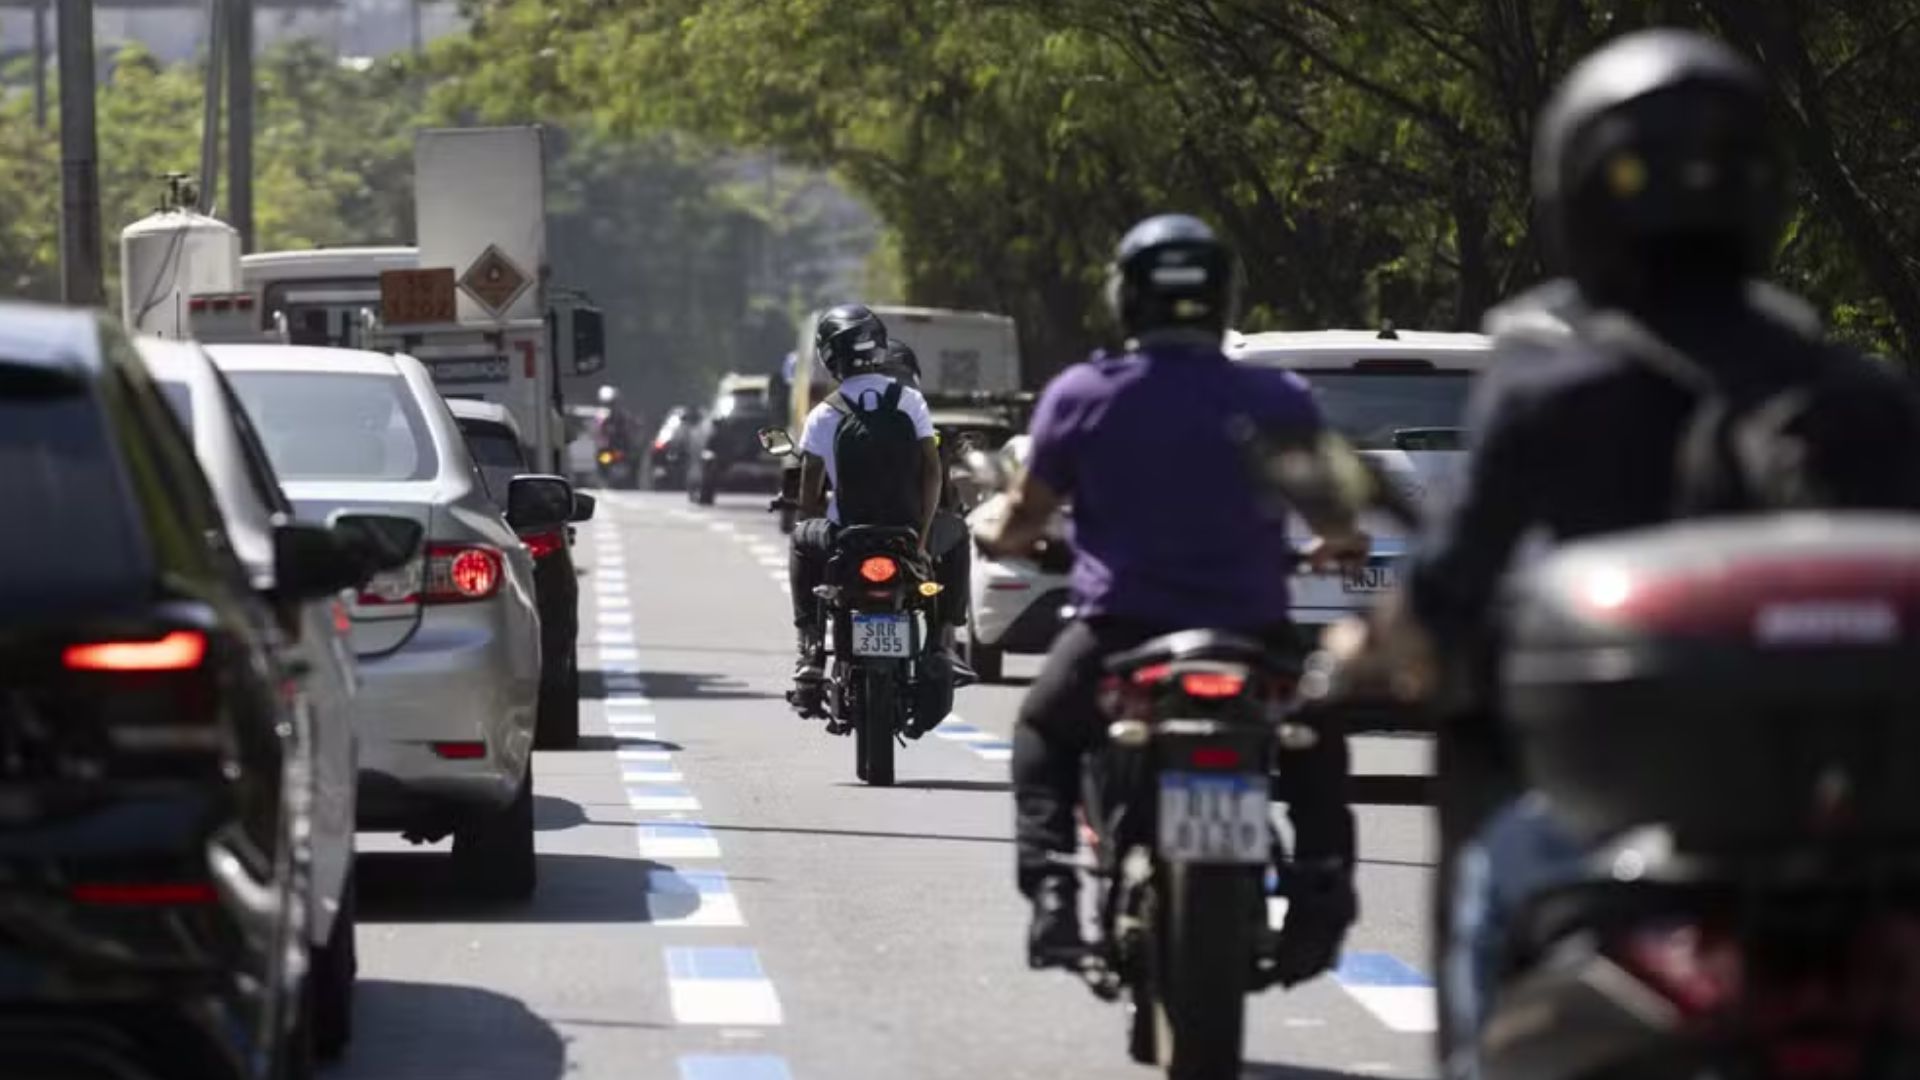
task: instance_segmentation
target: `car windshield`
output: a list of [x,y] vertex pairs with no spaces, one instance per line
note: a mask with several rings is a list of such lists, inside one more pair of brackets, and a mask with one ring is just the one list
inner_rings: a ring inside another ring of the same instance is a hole
[[292,371],[244,371],[230,373],[230,381],[259,430],[273,468],[283,480],[424,480],[437,475],[438,462],[426,421],[406,382],[399,375]]
[[1330,427],[1363,449],[1439,450],[1459,449],[1468,394],[1472,385],[1470,371],[1391,371],[1313,370],[1299,372],[1309,385]]
[[512,430],[504,426],[484,421],[462,419],[460,425],[465,441],[490,498],[504,510],[512,478],[527,471],[521,448]]

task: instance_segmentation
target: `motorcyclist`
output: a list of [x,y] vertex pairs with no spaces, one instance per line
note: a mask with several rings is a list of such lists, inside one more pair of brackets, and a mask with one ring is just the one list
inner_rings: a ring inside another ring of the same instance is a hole
[[[922,394],[888,374],[888,336],[883,322],[863,305],[847,304],[830,309],[816,324],[816,354],[839,383],[836,393],[810,411],[799,444],[801,455],[799,521],[791,537],[790,576],[799,655],[795,672],[795,702],[804,713],[817,710],[824,677],[824,642],[817,636],[820,622],[815,588],[821,584],[839,526],[855,524],[895,524],[913,527],[919,535],[921,552],[934,559],[935,575],[946,593],[966,593],[965,528],[934,530],[943,476],[931,413]],[[835,444],[851,408],[884,409],[888,400],[909,420],[916,445],[900,447],[899,453],[916,457],[894,471],[914,488],[889,502],[912,509],[895,515],[912,520],[876,521],[842,513],[843,494],[869,480],[842,473]],[[931,644],[930,655],[945,665],[952,665],[952,621],[942,617],[942,632]],[[911,735],[924,733],[925,721]]]
[[[1682,498],[1703,430],[1710,462],[1724,465],[1736,451],[1724,428],[1703,427],[1708,399],[1726,402],[1722,422],[1791,386],[1819,387],[1821,406],[1803,440],[1829,506],[1920,507],[1920,413],[1907,389],[1864,358],[1824,340],[1807,304],[1752,279],[1768,264],[1784,214],[1787,168],[1761,75],[1738,54],[1710,38],[1675,30],[1623,36],[1579,65],[1549,102],[1537,131],[1532,183],[1550,253],[1566,276],[1491,313],[1497,352],[1470,408],[1471,456],[1464,491],[1428,523],[1409,561],[1407,594],[1345,651],[1397,671],[1412,694],[1448,689],[1439,740],[1443,910],[1453,915],[1440,934],[1444,1039],[1452,1048],[1471,1045],[1494,974],[1487,968],[1507,906],[1582,852],[1537,798],[1514,799],[1522,785],[1479,687],[1490,679],[1495,591],[1525,541],[1555,542],[1658,524],[1682,516],[1764,510],[1732,498],[1716,503]],[[1662,369],[1675,355],[1710,377],[1712,390],[1684,385]]]
[[[957,629],[966,625],[970,600],[971,552],[963,516],[958,510],[950,485],[943,485],[942,497],[931,527],[929,548],[940,560],[943,588],[939,600],[943,648],[951,653]],[[921,391],[921,368],[915,351],[904,341],[890,336],[887,345],[887,361],[882,371],[890,377],[917,391]],[[952,458],[952,448],[936,433],[936,443],[941,452],[943,480]],[[972,680],[973,672],[955,656],[956,675],[964,681]]]
[[[1285,524],[1268,515],[1230,430],[1236,421],[1310,433],[1323,427],[1319,411],[1305,384],[1287,372],[1231,363],[1221,347],[1234,316],[1238,289],[1232,252],[1203,222],[1181,214],[1141,221],[1118,244],[1107,299],[1129,342],[1125,353],[1072,366],[1045,388],[1032,419],[1029,465],[1017,481],[1004,522],[976,536],[986,553],[1018,558],[1043,536],[1056,509],[1072,500],[1075,619],[1059,635],[1019,712],[1013,754],[1018,886],[1033,906],[1027,953],[1034,967],[1066,962],[1081,950],[1074,873],[1061,863],[1075,848],[1073,813],[1081,789],[1083,761],[1107,728],[1096,699],[1104,658],[1165,633],[1200,627],[1243,632],[1288,652],[1298,647],[1289,616],[1289,570]],[[1282,934],[1278,970],[1290,984],[1329,967],[1358,908],[1352,886],[1353,821],[1343,793],[1348,746],[1337,734],[1306,751],[1286,752],[1281,768],[1298,785],[1289,808],[1296,841],[1289,873],[1297,887]],[[1322,524],[1322,560],[1363,559],[1369,542],[1348,517]]]

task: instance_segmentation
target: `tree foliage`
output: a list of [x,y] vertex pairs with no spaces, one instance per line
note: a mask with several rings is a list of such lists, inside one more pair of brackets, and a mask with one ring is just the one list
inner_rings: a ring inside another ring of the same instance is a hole
[[1254,326],[1308,326],[1392,319],[1404,325],[1470,328],[1487,305],[1542,274],[1526,183],[1533,121],[1558,76],[1602,39],[1645,25],[1694,25],[1718,32],[1765,67],[1800,161],[1801,204],[1781,251],[1781,274],[1826,306],[1843,332],[1906,355],[1920,347],[1919,135],[1913,113],[1918,0],[1036,0],[482,0],[473,34],[447,50],[443,96],[475,108],[498,102],[591,121],[610,133],[677,131],[731,144],[772,147],[796,161],[833,169],[878,210],[893,232],[904,288],[919,301],[998,308],[1019,316],[1028,344],[1055,364],[1101,336],[1095,299],[1108,245],[1135,216],[1160,208],[1191,208],[1223,226],[1243,249]]

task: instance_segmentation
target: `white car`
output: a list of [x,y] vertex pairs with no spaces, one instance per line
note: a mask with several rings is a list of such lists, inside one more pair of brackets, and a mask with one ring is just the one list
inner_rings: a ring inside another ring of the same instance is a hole
[[[353,859],[356,807],[355,664],[345,631],[346,610],[340,596],[303,603],[284,628],[296,664],[312,742],[309,854],[310,908],[307,921],[313,1034],[316,1053],[328,1060],[341,1054],[351,1033],[352,993],[356,971]],[[199,344],[143,336],[134,340],[142,360],[188,433],[237,555],[259,587],[270,586],[275,563],[273,538],[276,519],[294,516],[250,420]]]
[[348,605],[352,643],[363,682],[356,713],[360,742],[358,823],[363,831],[399,831],[410,840],[432,842],[452,834],[454,868],[470,892],[500,899],[526,899],[535,889],[532,756],[542,659],[533,556],[514,530],[562,529],[573,515],[573,488],[558,476],[513,477],[507,496],[511,526],[489,495],[451,413],[422,364],[409,357],[346,349],[275,345],[231,345],[208,348],[252,418],[268,455],[299,515],[321,520],[345,508],[409,517],[425,528],[425,548],[403,569],[378,576]]
[[[981,683],[989,683],[1001,680],[1005,653],[1044,654],[1063,625],[1063,612],[1070,598],[1068,580],[1072,555],[1062,542],[1038,559],[993,559],[975,551],[972,572],[966,658]],[[971,511],[967,518],[970,531],[977,531],[1005,516],[1008,495],[996,492]],[[1025,467],[1031,437],[1019,434],[1008,441],[1002,452],[1015,465]],[[1064,514],[1049,532],[1055,537],[1065,538]]]
[[[1491,339],[1480,334],[1397,331],[1333,331],[1230,334],[1226,352],[1236,361],[1291,370],[1307,381],[1329,425],[1382,465],[1419,504],[1443,497],[1461,480],[1466,458],[1462,442],[1465,407],[1474,376],[1485,368],[1491,357]],[[1293,618],[1313,641],[1325,625],[1369,606],[1380,594],[1396,588],[1406,539],[1390,521],[1368,520],[1375,546],[1368,568],[1354,574],[1305,576],[1295,580]],[[1311,535],[1297,519],[1289,530],[1297,546]]]

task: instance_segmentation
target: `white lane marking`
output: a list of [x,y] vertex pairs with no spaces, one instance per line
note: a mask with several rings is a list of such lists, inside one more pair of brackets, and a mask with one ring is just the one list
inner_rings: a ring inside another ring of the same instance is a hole
[[689,791],[679,788],[634,788],[627,791],[630,808],[636,810],[663,811],[692,811],[701,809],[699,802]]
[[603,665],[610,661],[618,661],[637,662],[640,657],[636,649],[623,647],[599,649],[599,658]]
[[995,762],[1006,762],[1011,760],[1013,751],[1009,748],[993,747],[991,748],[976,748],[974,752],[983,759]]
[[624,610],[630,607],[630,601],[624,596],[616,597],[601,597],[596,601],[601,609]]
[[771,569],[776,569],[784,571],[788,565],[788,560],[784,558],[776,556],[763,557],[758,560],[762,566]]
[[658,763],[671,761],[671,752],[663,750],[630,748],[623,748],[616,752],[617,759],[624,762],[641,762]]
[[970,728],[952,732],[945,731],[941,728],[936,728],[933,734],[937,737],[951,741],[966,743],[977,743],[998,742],[1002,741],[996,734],[983,730]]
[[632,645],[635,639],[630,630],[610,630],[602,629],[594,636],[593,641],[601,645]]
[[596,619],[602,626],[622,626],[631,627],[633,620],[631,614],[616,612],[599,612]]
[[735,526],[731,523],[722,521],[713,521],[708,523],[708,527],[716,532],[727,533],[731,534],[737,531]]
[[752,949],[734,948],[673,948],[666,950],[671,1006],[678,1023],[747,1027],[780,1025],[784,1018],[778,997]]
[[605,707],[609,709],[626,710],[647,710],[652,708],[653,702],[643,693],[636,690],[618,693],[608,698],[605,703]]
[[780,556],[784,558],[784,555],[777,546],[764,542],[756,541],[748,544],[748,550],[753,554],[760,557]]
[[668,860],[693,859],[718,859],[721,853],[718,841],[702,824],[675,821],[671,822],[641,822],[637,829],[637,840],[640,856],[647,859]]
[[716,871],[681,871],[663,867],[648,869],[646,890],[648,921],[659,925],[689,927],[743,927],[746,922],[724,873]]
[[646,768],[630,767],[622,769],[622,783],[632,785],[677,785],[684,781],[682,774],[670,766],[651,766]]
[[1388,953],[1345,953],[1333,977],[1344,990],[1392,1031],[1416,1034],[1431,1033],[1437,1029],[1437,1002],[1434,988],[1426,976]]
[[790,579],[788,574],[785,570],[781,570],[770,573],[769,577],[773,582],[782,586],[786,586],[790,585]]

